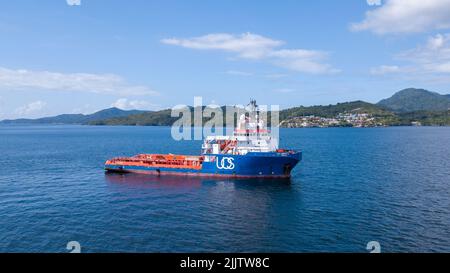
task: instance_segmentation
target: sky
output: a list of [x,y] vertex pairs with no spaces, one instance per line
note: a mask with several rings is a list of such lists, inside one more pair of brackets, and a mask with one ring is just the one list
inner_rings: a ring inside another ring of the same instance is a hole
[[181,104],[192,105],[195,96],[202,96],[204,104],[234,105],[245,104],[252,98],[265,105],[278,105],[282,108],[303,105],[333,104],[339,102],[361,100],[375,103],[402,89],[412,87],[423,88],[444,94],[450,93],[450,0],[314,0],[285,0],[281,1],[239,0],[166,0],[162,1],[136,0],[131,1],[109,0],[0,0],[0,119],[13,118],[35,118],[65,113],[90,113],[113,106],[124,109],[160,110]]

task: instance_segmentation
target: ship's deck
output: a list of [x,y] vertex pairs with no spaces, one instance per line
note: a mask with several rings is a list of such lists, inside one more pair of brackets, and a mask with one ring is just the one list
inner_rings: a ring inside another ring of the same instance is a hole
[[197,156],[175,155],[169,154],[165,155],[159,154],[141,154],[131,157],[120,157],[111,159],[106,162],[107,165],[136,166],[150,167],[167,168],[173,168],[201,170],[204,157],[202,156]]

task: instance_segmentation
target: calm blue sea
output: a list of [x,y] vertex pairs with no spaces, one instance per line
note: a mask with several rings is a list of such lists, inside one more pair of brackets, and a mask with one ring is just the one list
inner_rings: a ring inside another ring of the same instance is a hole
[[199,154],[201,142],[174,142],[170,136],[170,128],[161,127],[18,126],[0,126],[0,252],[68,252],[65,245],[70,241],[79,241],[83,252],[334,252],[367,252],[366,246],[369,241],[379,241],[382,252],[450,252],[450,128],[415,128],[411,127],[362,129],[350,128],[306,129],[281,129],[281,144],[285,147],[304,150],[304,160],[294,171],[292,181],[217,180],[209,179],[158,178],[135,175],[105,175],[102,168],[105,160],[114,156],[144,153],[168,153]]

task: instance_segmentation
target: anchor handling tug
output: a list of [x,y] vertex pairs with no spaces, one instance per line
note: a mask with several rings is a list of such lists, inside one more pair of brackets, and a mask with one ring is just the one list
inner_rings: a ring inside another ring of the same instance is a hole
[[241,115],[232,136],[207,136],[202,146],[202,154],[198,156],[165,154],[142,154],[131,157],[119,157],[108,160],[105,164],[105,170],[109,172],[132,173],[140,173],[154,175],[175,175],[244,178],[290,178],[292,169],[301,161],[302,155],[300,151],[278,149],[278,139],[273,138],[259,114],[259,110],[254,99],[249,105],[249,116]]

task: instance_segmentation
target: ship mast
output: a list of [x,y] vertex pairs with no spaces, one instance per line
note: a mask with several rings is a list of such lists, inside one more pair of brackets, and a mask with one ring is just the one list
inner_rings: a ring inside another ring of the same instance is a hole
[[259,121],[260,117],[259,116],[260,112],[257,104],[255,99],[251,99],[249,104],[250,108],[249,119],[253,119],[254,118],[253,116],[255,113],[256,111],[256,131],[258,137],[260,130]]

